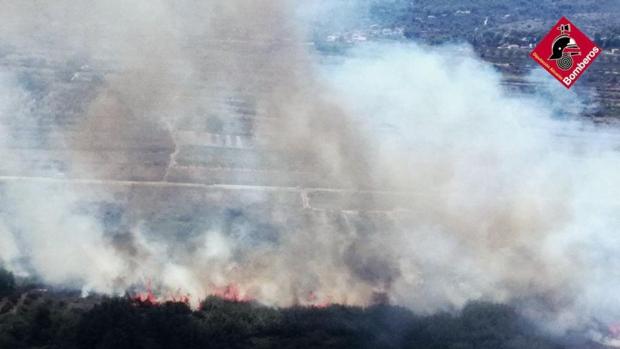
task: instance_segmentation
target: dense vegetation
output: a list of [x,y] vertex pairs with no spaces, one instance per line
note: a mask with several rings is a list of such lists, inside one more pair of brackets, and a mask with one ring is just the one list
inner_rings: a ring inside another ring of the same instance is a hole
[[387,306],[375,306],[366,309],[333,305],[325,308],[294,308],[281,309],[269,308],[250,303],[232,302],[214,298],[207,299],[200,310],[193,311],[183,303],[168,303],[160,305],[139,304],[124,298],[106,300],[85,312],[69,311],[53,304],[42,305],[2,320],[0,330],[0,348],[115,348],[274,348],[455,348],[486,348],[490,349],[511,348],[560,348],[548,340],[536,335],[509,307],[484,303],[471,303],[457,316],[442,314],[425,317],[416,316],[405,309]]
[[421,39],[431,43],[440,43],[454,41],[466,41],[478,46],[497,46],[511,44],[535,44],[548,32],[553,24],[562,16],[566,16],[583,30],[603,48],[620,48],[620,22],[616,21],[620,13],[620,3],[616,0],[601,0],[596,2],[581,0],[525,0],[505,1],[483,0],[365,0],[371,3],[369,14],[372,22],[387,26],[401,26],[405,28],[405,37]]
[[[458,314],[443,313],[430,316],[418,316],[404,308],[382,305],[365,308],[334,305],[323,308],[295,307],[279,309],[246,302],[232,302],[213,297],[206,299],[198,310],[191,310],[186,304],[173,302],[157,305],[137,302],[128,298],[87,298],[39,289],[21,289],[0,300],[0,348],[117,349],[162,348],[368,348],[483,349],[520,348],[537,349],[562,347],[539,334],[509,306],[485,303],[471,303]],[[15,284],[7,278],[2,278],[3,286]]]

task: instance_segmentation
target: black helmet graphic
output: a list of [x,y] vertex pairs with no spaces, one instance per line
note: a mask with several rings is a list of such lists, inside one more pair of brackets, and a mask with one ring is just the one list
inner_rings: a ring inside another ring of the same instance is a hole
[[576,43],[574,39],[567,35],[563,34],[555,39],[552,45],[552,55],[548,58],[551,60],[557,60],[561,58],[565,55],[570,56],[579,54],[579,48]]
[[580,55],[580,50],[575,41],[569,34],[571,30],[570,24],[564,24],[557,28],[560,32],[560,35],[555,38],[552,44],[552,54],[549,58],[549,60],[555,60],[559,69],[566,71],[572,68],[574,63],[572,57],[574,55]]

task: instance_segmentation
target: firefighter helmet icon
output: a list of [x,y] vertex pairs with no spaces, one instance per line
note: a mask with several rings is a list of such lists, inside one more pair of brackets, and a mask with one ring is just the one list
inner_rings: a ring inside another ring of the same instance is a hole
[[565,24],[558,27],[560,34],[553,40],[552,47],[552,54],[549,58],[549,60],[554,60],[559,68],[565,71],[571,69],[573,66],[573,61],[572,56],[581,54],[580,49],[574,39],[569,34],[571,30],[570,24]]

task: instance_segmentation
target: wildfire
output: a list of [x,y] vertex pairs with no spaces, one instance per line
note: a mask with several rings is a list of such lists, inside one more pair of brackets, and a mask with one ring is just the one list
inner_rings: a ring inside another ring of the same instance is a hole
[[325,308],[332,304],[333,304],[328,296],[327,298],[321,300],[316,293],[317,292],[311,291],[313,292],[310,292],[306,299],[306,300],[309,304],[310,307],[319,308]]
[[253,300],[253,298],[246,294],[242,293],[238,285],[234,284],[230,284],[223,287],[215,287],[211,295],[227,300],[237,302],[248,302]]
[[[143,292],[137,292],[130,298],[138,303],[151,304],[159,304],[167,302],[182,303],[190,305],[191,304],[199,304],[193,302],[194,300],[189,293],[182,293],[180,289],[174,293],[170,293],[162,296],[157,296],[153,291],[149,280],[146,285],[146,290]],[[213,287],[209,295],[217,297],[226,300],[236,302],[249,302],[255,299],[241,291],[240,287],[235,284],[230,284],[222,287]]]
[[150,304],[159,304],[167,302],[190,304],[191,297],[190,294],[182,294],[180,289],[174,294],[170,294],[160,297],[156,296],[152,290],[150,279],[147,283],[146,290],[145,292],[138,292],[131,298],[135,301],[139,303]]
[[[130,298],[137,303],[155,305],[168,302],[183,303],[194,307],[198,307],[203,297],[214,296],[227,301],[236,302],[251,302],[256,299],[236,283],[231,283],[224,286],[218,286],[212,285],[205,296],[192,297],[189,293],[183,293],[181,289],[165,294],[160,295],[154,292],[149,279],[144,286],[144,291],[134,293]],[[331,297],[320,295],[318,292],[312,291],[300,298],[298,304],[304,306],[315,308],[326,308],[334,303]]]

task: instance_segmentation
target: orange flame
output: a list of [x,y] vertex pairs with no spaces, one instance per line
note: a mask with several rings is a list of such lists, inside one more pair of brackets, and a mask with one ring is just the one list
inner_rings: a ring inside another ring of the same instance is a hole
[[228,284],[227,286],[221,287],[216,287],[212,293],[212,295],[216,296],[225,300],[237,302],[249,302],[254,299],[248,295],[241,292],[239,287],[235,284]]
[[153,293],[150,280],[148,279],[145,292],[140,292],[136,294],[132,297],[133,300],[139,303],[154,305],[169,302],[189,304],[191,298],[190,294],[182,294],[179,289],[176,294],[170,294],[164,297],[158,297]]
[[310,307],[317,308],[325,308],[333,304],[330,299],[331,298],[327,297],[323,299],[320,299],[314,291],[313,291],[308,294],[306,300],[309,304]]
[[[180,289],[175,293],[170,294],[163,296],[156,296],[152,289],[150,280],[148,280],[146,284],[146,291],[136,293],[130,298],[134,301],[140,303],[153,305],[168,302],[190,304],[192,300],[191,295],[182,293]],[[228,285],[220,287],[213,286],[212,290],[209,294],[222,299],[235,302],[249,302],[255,299],[246,293],[242,292],[239,286],[235,284],[228,284]]]

